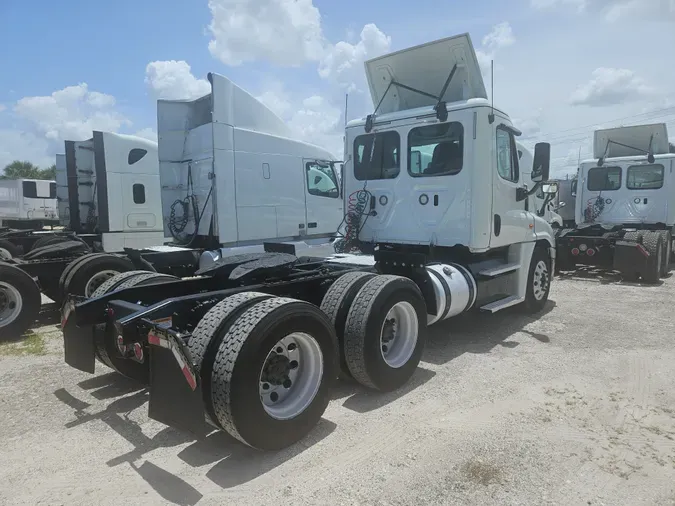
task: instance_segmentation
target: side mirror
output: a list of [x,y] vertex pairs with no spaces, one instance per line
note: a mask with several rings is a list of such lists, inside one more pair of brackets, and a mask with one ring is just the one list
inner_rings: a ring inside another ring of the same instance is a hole
[[411,151],[411,171],[414,173],[421,173],[422,169],[421,164],[422,166],[421,155],[420,151]]
[[544,181],[549,178],[550,164],[550,143],[537,143],[534,150],[533,165],[531,175],[531,180],[536,183]]
[[556,182],[548,182],[542,184],[542,192],[545,194],[551,194],[555,195],[558,191],[558,183]]

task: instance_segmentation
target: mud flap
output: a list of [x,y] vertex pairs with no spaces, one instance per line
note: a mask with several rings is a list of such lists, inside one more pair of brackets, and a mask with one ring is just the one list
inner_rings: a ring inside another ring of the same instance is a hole
[[650,255],[648,251],[640,244],[634,242],[618,240],[615,244],[613,264],[613,269],[622,272],[645,272],[648,267],[648,262]]
[[207,423],[200,384],[193,374],[185,356],[181,349],[171,336],[158,336],[158,331],[152,331],[148,338],[150,345],[149,417],[166,425],[189,432],[198,437],[203,437],[212,432],[216,428]]
[[94,325],[88,325],[84,327],[78,327],[76,324],[76,318],[70,317],[75,305],[71,300],[67,301],[62,310],[62,322],[64,345],[64,358],[66,363],[75,369],[93,374],[95,371]]

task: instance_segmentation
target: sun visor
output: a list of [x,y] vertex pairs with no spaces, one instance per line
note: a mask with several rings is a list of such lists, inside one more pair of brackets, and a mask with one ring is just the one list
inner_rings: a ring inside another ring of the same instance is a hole
[[644,155],[649,150],[651,138],[651,153],[655,155],[668,153],[669,149],[667,128],[665,123],[656,123],[658,124],[639,125],[596,130],[594,134],[593,157],[598,159],[603,156],[607,158]]
[[[374,108],[378,104],[392,81],[436,97],[440,94],[455,64],[457,69],[442,99],[447,102],[465,101],[474,98],[488,98],[480,68],[469,34],[467,33],[406,49],[366,61],[365,68]],[[377,113],[388,113],[435,105],[437,100],[433,98],[398,86],[392,85]]]

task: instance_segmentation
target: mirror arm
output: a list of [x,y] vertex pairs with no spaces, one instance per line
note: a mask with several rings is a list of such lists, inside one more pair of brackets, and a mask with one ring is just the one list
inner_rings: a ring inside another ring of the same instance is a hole
[[535,193],[539,187],[540,186],[542,185],[543,181],[539,181],[541,182],[536,182],[531,190],[528,191],[527,196],[529,196]]

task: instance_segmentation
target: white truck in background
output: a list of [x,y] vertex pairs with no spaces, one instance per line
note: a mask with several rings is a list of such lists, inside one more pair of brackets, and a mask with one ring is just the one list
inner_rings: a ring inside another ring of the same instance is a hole
[[59,224],[63,227],[68,227],[70,224],[70,212],[68,196],[68,185],[66,161],[65,154],[56,154],[55,159],[55,174],[56,194],[59,220]]
[[213,93],[193,101],[158,100],[159,163],[165,235],[180,244],[193,247],[215,248],[203,257],[206,262],[218,257],[239,253],[261,252],[265,241],[285,243],[298,251],[307,249],[318,255],[317,247],[328,253],[344,212],[334,156],[325,149],[296,139],[289,126],[268,108],[244,90],[225,77],[211,73],[208,77]]
[[[557,213],[559,206],[557,202],[559,187],[557,182],[552,181],[546,183],[539,186],[536,192],[528,197],[528,207],[531,206],[534,211],[554,228],[559,228],[563,226],[563,220],[560,214]],[[516,147],[520,162],[520,166],[526,168],[522,172],[524,179],[530,178],[528,187],[532,188],[536,184],[531,179],[529,168],[533,167],[533,157],[531,151],[520,142],[516,142]]]
[[0,227],[23,229],[42,229],[45,225],[58,224],[58,211],[56,197],[56,181],[28,179],[5,179],[0,181]]
[[[277,249],[296,251],[310,256],[333,253],[333,241],[344,214],[340,186],[335,172],[336,160],[326,149],[294,139],[292,131],[268,108],[222,75],[208,74],[213,92],[197,100],[158,101],[158,144],[136,137],[98,132],[85,142],[66,141],[65,162],[68,200],[70,229],[81,233],[40,239],[41,245],[0,270],[8,269],[23,289],[3,288],[16,300],[23,292],[31,303],[14,305],[19,313],[6,317],[4,325],[16,333],[33,321],[33,293],[39,289],[32,278],[37,278],[43,293],[59,303],[67,293],[91,296],[115,274],[132,270],[156,273],[165,277],[189,276],[222,262],[224,257],[265,252],[266,242],[274,242]],[[97,249],[93,254],[83,238]],[[0,333],[4,326],[0,310]]]
[[675,221],[675,153],[671,152],[666,124],[660,123],[598,130],[594,131],[593,158],[581,162],[578,173],[575,208],[575,227],[562,230],[557,236],[558,265],[561,270],[573,270],[578,265],[594,266],[619,271],[626,280],[642,279],[646,283],[656,283],[670,271]]

